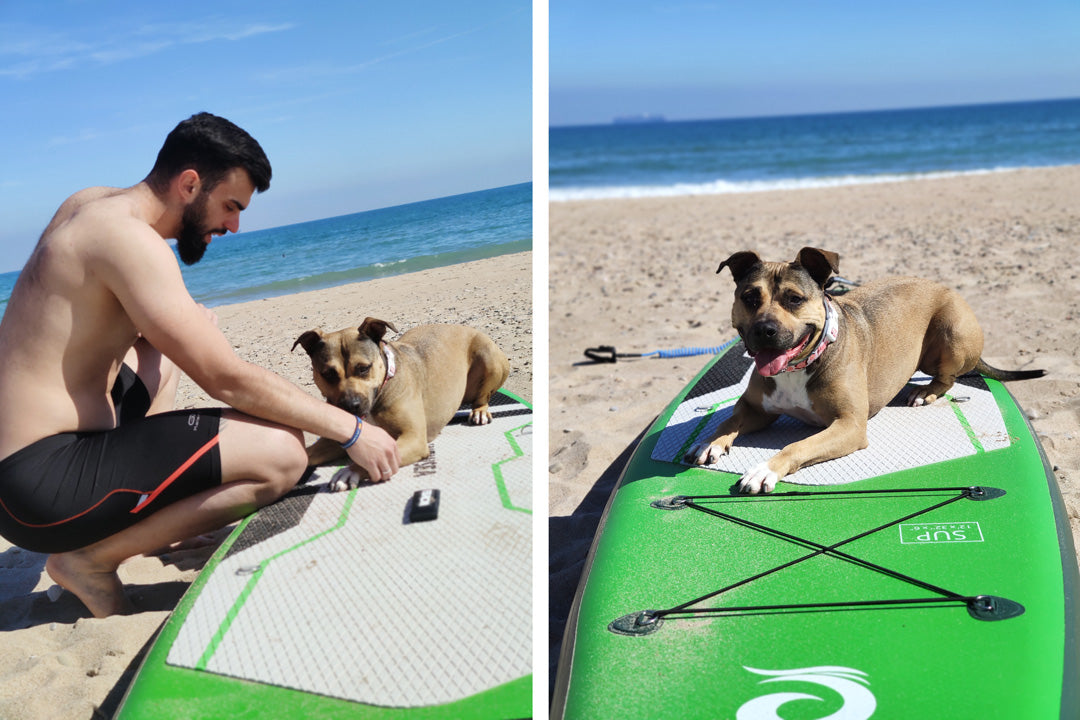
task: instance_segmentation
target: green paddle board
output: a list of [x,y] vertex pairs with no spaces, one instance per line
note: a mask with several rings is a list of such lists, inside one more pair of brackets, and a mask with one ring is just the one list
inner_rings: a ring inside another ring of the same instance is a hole
[[610,498],[568,619],[555,686],[552,715],[557,718],[704,718],[738,720],[1070,718],[1080,717],[1076,592],[1080,581],[1069,526],[1055,478],[1025,417],[1001,383],[979,377],[963,377],[944,399],[921,409],[892,404],[870,421],[868,449],[793,473],[767,496],[738,496],[732,491],[742,472],[816,429],[783,417],[769,430],[742,437],[715,468],[685,465],[685,451],[729,414],[753,370],[739,343],[717,357],[666,410],[641,441]]
[[322,468],[286,497],[243,521],[208,563],[161,630],[126,695],[117,718],[360,718],[395,719],[522,718],[532,715],[531,467],[532,409],[520,399],[501,391],[491,402],[493,422],[473,427],[462,410],[432,443],[430,457],[400,471],[391,481],[332,494],[325,485],[337,468]]

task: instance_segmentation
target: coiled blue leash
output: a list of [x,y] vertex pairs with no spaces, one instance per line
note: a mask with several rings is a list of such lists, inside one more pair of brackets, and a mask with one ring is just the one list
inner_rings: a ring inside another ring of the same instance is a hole
[[716,355],[730,348],[738,339],[738,337],[720,346],[704,347],[694,347],[675,349],[659,350],[643,353],[618,353],[613,346],[601,346],[584,350],[586,357],[596,362],[603,363],[615,363],[620,358],[656,357],[661,358],[676,358],[703,355]]

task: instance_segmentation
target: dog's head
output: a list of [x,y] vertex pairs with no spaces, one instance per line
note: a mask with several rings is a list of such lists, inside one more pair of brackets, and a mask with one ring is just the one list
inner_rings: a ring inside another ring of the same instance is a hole
[[398,331],[392,323],[368,317],[359,328],[347,328],[326,334],[319,330],[311,330],[304,333],[294,342],[293,351],[297,345],[302,346],[312,360],[314,382],[328,402],[359,416],[368,415],[387,374],[386,360],[380,344],[387,330]]
[[728,266],[736,282],[735,300],[732,311],[732,323],[755,360],[759,374],[766,376],[776,375],[791,361],[812,350],[808,345],[819,335],[825,325],[826,311],[823,298],[825,285],[831,275],[838,270],[838,254],[807,247],[800,250],[793,262],[765,262],[753,251],[737,252],[722,262],[716,272]]

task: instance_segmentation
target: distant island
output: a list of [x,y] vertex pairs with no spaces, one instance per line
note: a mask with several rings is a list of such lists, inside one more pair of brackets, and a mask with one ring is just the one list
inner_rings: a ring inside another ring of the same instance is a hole
[[657,114],[646,113],[620,116],[615,117],[612,122],[617,125],[626,124],[637,124],[662,123],[667,120],[663,115]]

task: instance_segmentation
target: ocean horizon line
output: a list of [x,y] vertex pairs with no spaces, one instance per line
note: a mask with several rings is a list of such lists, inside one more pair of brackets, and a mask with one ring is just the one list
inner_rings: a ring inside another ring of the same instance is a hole
[[[710,117],[673,117],[660,110],[643,113],[630,114],[663,116],[663,121],[648,124],[665,124],[672,125],[688,123],[708,123],[734,121],[738,122],[747,121],[810,118],[838,116],[934,111],[1003,106],[1013,106],[1050,103],[1066,103],[1080,101],[1080,96],[1074,97],[1055,97],[1036,99],[962,103],[958,104],[939,104],[839,110],[825,110],[810,112],[771,113],[761,114],[733,115]],[[609,127],[620,124],[614,121],[620,116],[614,115],[609,120],[593,122],[575,122],[549,125],[549,130],[567,130]]]
[[1030,166],[1015,166],[949,171],[926,171],[903,173],[853,174],[832,176],[800,177],[735,181],[717,180],[699,183],[678,182],[667,184],[572,186],[549,189],[549,202],[568,202],[594,200],[741,194],[760,192],[784,191],[875,184],[906,182],[986,175],[1025,170],[1058,167],[1070,167],[1072,162],[1060,165]]

